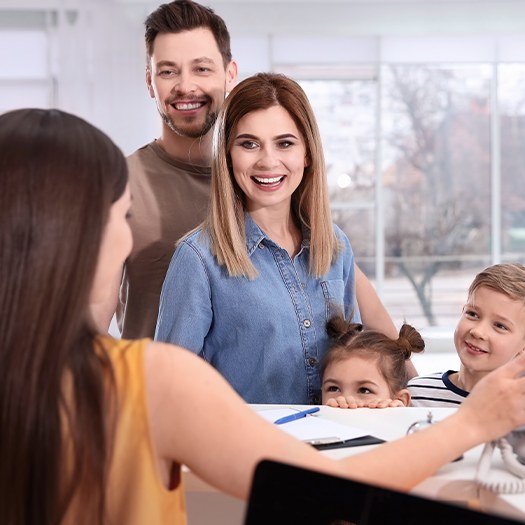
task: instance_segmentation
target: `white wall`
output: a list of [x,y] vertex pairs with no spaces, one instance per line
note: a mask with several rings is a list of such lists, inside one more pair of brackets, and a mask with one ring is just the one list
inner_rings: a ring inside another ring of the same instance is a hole
[[[202,0],[224,18],[231,32],[233,53],[239,64],[241,76],[275,68],[303,75],[305,65],[324,68],[330,76],[336,73],[328,68],[355,64],[374,64],[383,61],[405,62],[458,61],[525,61],[525,1],[515,0],[404,0],[281,1],[277,0]],[[143,39],[143,20],[163,1],[115,0],[0,0],[0,111],[23,106],[55,106],[78,114],[105,130],[127,154],[157,136],[160,126],[154,102],[149,98],[144,81],[145,57]],[[436,359],[449,363],[456,362],[451,335],[425,334],[429,349]],[[427,359],[423,362],[416,356],[416,365],[422,373],[454,366]]]
[[[490,60],[498,56],[508,60],[525,59],[525,1],[385,0],[296,1],[202,0],[225,19],[232,36],[232,49],[240,67],[241,76],[275,68],[286,69],[290,64],[333,65],[377,62],[381,60],[402,60],[414,62],[426,60]],[[112,0],[0,0],[0,86],[3,94],[17,92],[16,105],[53,105],[79,114],[103,129],[128,153],[155,137],[160,129],[154,103],[149,99],[144,82],[143,22],[148,13],[159,5],[162,1]],[[5,44],[12,37],[5,32],[21,29],[27,19],[34,20],[39,13],[44,21],[41,29],[50,45],[45,61],[48,76],[32,77],[25,82],[8,84],[5,63],[19,65],[26,71],[41,68],[42,59],[28,54],[21,42]],[[9,109],[8,94],[3,97],[0,110]]]

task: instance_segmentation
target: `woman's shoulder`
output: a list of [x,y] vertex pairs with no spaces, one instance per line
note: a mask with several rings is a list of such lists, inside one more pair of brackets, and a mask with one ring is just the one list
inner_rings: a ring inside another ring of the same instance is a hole
[[208,260],[212,258],[212,252],[209,232],[201,226],[198,227],[181,238],[177,243],[174,257],[180,257],[181,255],[188,256],[189,253],[197,256],[201,259]]
[[150,340],[149,338],[135,339],[123,339],[117,338],[109,335],[99,334],[95,339],[96,344],[102,346],[106,351],[117,352],[124,352],[128,351],[131,347],[135,348],[142,347],[146,346]]
[[[164,381],[169,385],[175,381],[180,385],[183,382],[192,382],[194,376],[188,372],[196,366],[204,365],[205,361],[188,349],[169,343],[157,341],[148,341],[147,348],[144,357],[144,363],[146,376],[153,377],[157,383],[157,386]],[[191,389],[188,384],[188,391]]]
[[332,224],[334,232],[338,239],[343,240],[343,239],[348,241],[348,237],[344,231],[335,223]]
[[335,236],[345,252],[348,251],[352,252],[352,249],[349,237],[346,234],[337,224],[333,223],[333,228]]
[[164,282],[164,287],[172,286],[175,282],[179,287],[185,282],[184,286],[192,286],[197,280],[202,284],[211,280],[220,275],[222,270],[212,249],[209,233],[204,230],[198,229],[181,239],[177,244],[171,259],[170,264]]
[[332,223],[332,225],[335,235],[339,238],[346,238],[346,234],[343,231],[336,223]]
[[152,377],[157,376],[169,369],[171,375],[180,364],[192,359],[193,354],[187,350],[169,343],[154,341],[148,338],[134,340],[118,339],[108,336],[99,336],[95,339],[97,352],[102,354],[102,347],[110,360],[117,383],[132,383],[139,384],[143,382],[143,375],[153,371]]
[[135,340],[119,339],[108,336],[101,336],[95,338],[95,350],[100,357],[101,361],[105,361],[109,360],[111,367],[113,379],[115,380],[119,393],[126,392],[133,396],[140,395],[144,388],[144,369],[145,355],[151,342],[149,338]]
[[98,335],[95,340],[96,350],[99,354],[103,349],[114,363],[121,359],[128,359],[141,361],[150,354],[155,354],[169,352],[178,347],[171,344],[152,340],[151,338],[131,339],[120,339],[106,335]]
[[140,354],[141,354],[150,343],[151,339],[147,338],[132,340],[124,339],[120,339],[107,335],[99,335],[95,340],[95,349],[99,354],[103,349],[109,357],[111,361],[115,364],[124,359],[127,360],[136,358]]
[[187,233],[179,240],[178,245],[185,243],[185,244],[198,246],[203,245],[209,245],[209,234],[207,228],[206,230],[202,224]]

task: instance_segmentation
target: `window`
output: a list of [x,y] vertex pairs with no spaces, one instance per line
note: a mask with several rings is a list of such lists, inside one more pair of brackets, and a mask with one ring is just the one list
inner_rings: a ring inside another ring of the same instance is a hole
[[[525,186],[522,182],[525,158],[525,64],[506,64],[495,67],[488,62],[472,63],[382,64],[379,78],[356,79],[344,78],[300,81],[315,110],[323,139],[334,220],[349,236],[359,264],[378,288],[383,301],[398,327],[405,320],[419,328],[430,326],[454,327],[458,318],[470,283],[479,270],[500,260],[525,261]],[[379,209],[384,214],[382,222],[377,220]],[[385,255],[378,261],[378,246]]]
[[[358,80],[304,80],[300,82],[308,96],[316,115],[323,141],[327,171],[327,175],[334,221],[351,239],[354,250],[360,255],[363,265],[367,264],[365,258],[371,262],[375,256],[375,233],[376,229],[374,212],[376,196],[375,177],[375,163],[376,141],[375,125],[377,108],[377,83],[375,79]],[[369,271],[373,271],[374,266],[370,265]]]
[[501,171],[502,228],[501,233],[503,257],[507,260],[524,262],[525,258],[525,186],[524,182],[525,160],[525,64],[507,64],[499,66],[499,84],[500,120],[499,126],[501,137]]

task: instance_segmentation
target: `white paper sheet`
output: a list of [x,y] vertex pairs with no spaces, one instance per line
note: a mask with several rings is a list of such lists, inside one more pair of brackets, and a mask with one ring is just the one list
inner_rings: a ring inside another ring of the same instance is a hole
[[[321,417],[319,412],[284,424],[276,425],[279,428],[300,440],[311,442],[320,440],[339,441],[343,441],[369,435],[369,432],[358,427],[343,425]],[[267,409],[256,411],[259,415],[268,421],[273,422],[278,419],[285,416],[290,415],[298,411],[291,408],[278,408],[276,409]]]

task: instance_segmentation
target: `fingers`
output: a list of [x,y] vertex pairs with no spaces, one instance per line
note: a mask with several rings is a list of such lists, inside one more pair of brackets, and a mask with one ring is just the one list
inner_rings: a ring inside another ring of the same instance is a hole
[[378,409],[396,407],[405,407],[404,403],[400,400],[385,399],[359,400],[351,396],[337,396],[337,397],[328,399],[325,405],[337,408],[350,408],[348,409],[363,408]]
[[496,370],[490,373],[477,383],[463,404],[465,409],[469,412],[469,418],[473,420],[477,429],[481,430],[485,441],[499,438],[521,425],[525,425],[525,355],[521,354]]
[[508,372],[515,377],[525,377],[525,350],[520,351],[508,364],[508,368],[509,368]]
[[331,398],[327,400],[325,404],[328,406],[336,408],[345,408],[347,407],[342,407],[335,398]]
[[497,372],[497,375],[501,375],[510,378],[515,378],[521,376],[525,376],[525,351],[521,351],[514,356],[511,360],[493,372],[493,374]]
[[331,398],[327,400],[326,405],[329,406],[339,408],[358,408],[363,405],[356,401],[353,397],[349,396],[348,397],[342,396],[338,396],[335,398]]
[[399,407],[404,405],[400,400],[384,399],[376,399],[366,403],[365,406],[368,408],[376,408],[380,409],[382,408]]
[[407,406],[403,403],[403,401],[396,399],[397,400],[392,400],[388,406],[389,408],[398,407],[403,407]]

